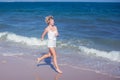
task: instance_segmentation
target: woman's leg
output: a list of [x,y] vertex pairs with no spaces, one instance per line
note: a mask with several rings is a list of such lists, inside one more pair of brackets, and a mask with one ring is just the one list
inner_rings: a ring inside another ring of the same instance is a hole
[[48,57],[51,57],[51,53],[47,53],[49,54],[46,54],[39,58],[37,58],[37,61],[38,63],[42,60]]
[[53,57],[53,62],[55,67],[57,71],[57,72],[62,73],[62,72],[59,68],[58,64],[57,63],[57,59],[56,52],[54,48],[49,48],[49,50],[51,54]]

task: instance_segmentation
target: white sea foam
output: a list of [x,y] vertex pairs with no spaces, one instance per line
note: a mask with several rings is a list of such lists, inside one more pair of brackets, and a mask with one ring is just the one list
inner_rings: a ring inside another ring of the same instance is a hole
[[[120,62],[120,51],[111,51],[107,52],[109,51],[104,51],[92,48],[89,48],[85,46],[81,46],[77,47],[78,46],[72,46],[72,43],[71,45],[66,43],[60,42],[59,41],[59,45],[62,47],[65,47],[63,46],[74,48],[74,47],[79,49],[80,51],[85,53],[89,55],[92,55],[100,57],[106,58],[111,60]],[[16,33],[5,32],[1,32],[0,35],[0,40],[5,40],[19,43],[28,45],[33,46],[31,45],[43,46],[47,44],[47,40],[41,41],[40,39],[33,37],[27,37],[19,35],[14,34]]]
[[85,53],[91,55],[102,57],[107,58],[111,60],[120,62],[120,51],[108,51],[110,52],[98,50],[93,48],[89,48],[84,46],[79,46],[80,51]]
[[0,39],[4,39],[8,41],[11,41],[24,44],[31,45],[46,45],[47,41],[46,40],[42,41],[41,40],[34,37],[28,37],[17,35],[13,33],[7,32],[4,32],[0,33]]

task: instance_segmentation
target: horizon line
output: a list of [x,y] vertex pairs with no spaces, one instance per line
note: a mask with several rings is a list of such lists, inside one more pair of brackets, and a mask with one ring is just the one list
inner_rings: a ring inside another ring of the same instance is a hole
[[119,3],[120,1],[0,1],[1,2],[107,2],[110,3],[108,2],[112,3],[111,2],[115,3]]

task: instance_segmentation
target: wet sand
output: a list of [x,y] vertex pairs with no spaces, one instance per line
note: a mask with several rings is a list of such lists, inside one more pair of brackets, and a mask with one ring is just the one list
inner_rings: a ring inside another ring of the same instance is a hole
[[101,73],[97,73],[93,71],[87,70],[85,70],[81,68],[78,69],[70,66],[68,65],[60,65],[60,67],[63,72],[63,74],[58,74],[55,70],[52,64],[51,64],[49,59],[44,62],[44,61],[39,64],[37,64],[34,58],[19,57],[13,56],[10,57],[6,56],[0,56],[0,80],[120,80],[120,78],[115,77],[107,75]]

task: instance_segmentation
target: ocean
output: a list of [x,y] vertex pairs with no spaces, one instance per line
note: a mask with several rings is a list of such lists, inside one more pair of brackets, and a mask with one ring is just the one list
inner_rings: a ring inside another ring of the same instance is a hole
[[75,68],[81,68],[79,67],[84,65],[85,69],[94,70],[98,72],[120,77],[120,3],[109,3],[103,2],[105,3],[99,2],[100,3],[92,2],[12,2],[8,3],[2,2],[0,4],[0,55],[7,56],[24,56],[24,55],[37,57],[41,56],[41,53],[46,53],[48,52],[47,45],[47,36],[46,36],[44,41],[39,40],[44,29],[47,26],[45,22],[45,17],[49,15],[53,15],[55,20],[55,24],[58,28],[59,33],[60,35],[57,39],[57,47],[56,49],[59,56],[58,60],[60,64],[65,64],[73,66]]

